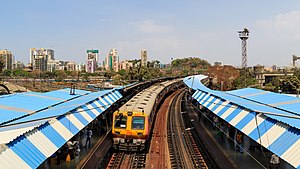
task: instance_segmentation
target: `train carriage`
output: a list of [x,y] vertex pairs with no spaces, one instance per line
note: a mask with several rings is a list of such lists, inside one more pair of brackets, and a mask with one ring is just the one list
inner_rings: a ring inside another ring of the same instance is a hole
[[151,132],[152,126],[155,116],[155,114],[159,104],[166,94],[170,92],[182,80],[176,79],[178,80],[171,80],[155,84],[148,88],[140,92],[132,98],[125,104],[115,112],[114,111],[113,118],[112,134],[113,136],[113,147],[118,150],[131,151],[140,151],[144,150],[146,146]]

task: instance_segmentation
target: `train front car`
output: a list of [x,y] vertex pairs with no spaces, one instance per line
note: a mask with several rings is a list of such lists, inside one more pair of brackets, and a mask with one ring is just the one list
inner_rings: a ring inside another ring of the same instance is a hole
[[145,149],[146,142],[149,136],[148,118],[145,112],[120,111],[116,111],[114,114],[113,122],[114,126],[112,127],[113,141],[113,145],[115,149],[125,151],[141,151]]
[[175,84],[181,80],[176,80],[174,81],[167,81],[155,84],[148,88],[140,92],[132,98],[118,110],[119,111],[114,112],[113,121],[112,131],[113,137],[113,147],[118,150],[129,151],[141,151],[145,149],[148,143],[155,114],[159,104],[166,94],[171,91],[172,88],[176,86]]

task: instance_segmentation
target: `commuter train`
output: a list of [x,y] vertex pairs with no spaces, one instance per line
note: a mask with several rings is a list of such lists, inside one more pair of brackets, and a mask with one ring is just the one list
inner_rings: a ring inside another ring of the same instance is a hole
[[160,103],[164,97],[168,93],[182,83],[181,83],[182,79],[178,79],[174,80],[168,80],[164,82],[157,83],[146,89],[140,92],[128,101],[120,108],[114,112],[113,117],[112,129],[113,141],[113,147],[118,150],[127,151],[141,151],[145,149],[152,131],[152,125],[155,119],[155,115],[158,107]]

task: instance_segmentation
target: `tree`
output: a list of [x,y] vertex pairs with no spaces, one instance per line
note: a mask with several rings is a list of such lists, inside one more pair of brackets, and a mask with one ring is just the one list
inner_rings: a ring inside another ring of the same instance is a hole
[[13,72],[13,74],[17,75],[15,76],[27,77],[31,74],[30,73],[24,70],[20,69],[14,69]]
[[205,74],[208,74],[212,79],[212,87],[213,89],[224,90],[232,90],[234,87],[234,80],[240,77],[239,71],[234,67],[232,66],[225,65],[223,66],[212,66],[207,69],[207,71],[205,71]]
[[0,61],[0,74],[3,70],[4,67],[4,63],[1,59]]
[[113,79],[113,84],[118,85],[122,85],[121,79],[122,81],[122,76],[119,74],[118,74],[114,76]]
[[280,86],[280,87],[282,91],[282,92],[287,93],[297,93],[297,89],[299,89],[300,87],[300,80],[295,76],[289,76],[287,77],[283,79],[282,78],[282,82]]
[[13,71],[8,69],[7,69],[3,71],[3,75],[6,76],[12,77],[13,75]]
[[67,76],[67,75],[64,70],[55,70],[54,73],[56,82],[57,81],[63,81]]
[[246,75],[242,75],[242,76],[237,77],[239,78],[234,79],[233,83],[234,85],[233,87],[236,89],[246,88],[247,87],[251,87],[255,85],[256,83],[257,85],[257,80],[255,78],[251,77],[247,77]]

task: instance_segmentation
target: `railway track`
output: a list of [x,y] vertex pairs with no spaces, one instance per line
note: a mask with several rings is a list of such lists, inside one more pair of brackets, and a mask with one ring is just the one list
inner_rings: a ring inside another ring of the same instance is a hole
[[113,153],[113,154],[108,165],[107,165],[106,169],[140,169],[145,168],[146,154],[145,152],[133,152],[135,153],[129,152],[125,152],[119,151],[121,152],[117,152]]
[[185,169],[193,168],[201,168],[205,169],[208,168],[203,158],[202,157],[200,152],[191,132],[192,128],[187,128],[185,124],[186,124],[185,120],[190,120],[182,117],[186,112],[184,106],[182,106],[182,99],[184,95],[184,91],[182,90],[179,95],[175,96],[175,98],[172,103],[172,105],[169,111],[168,118],[168,140],[169,150],[171,162],[171,168],[187,168]]
[[149,153],[147,155],[147,159],[146,168],[152,168],[154,169],[159,168],[170,168],[170,162],[168,149],[167,134],[167,124],[168,112],[171,106],[172,101],[175,97],[175,96],[179,94],[180,90],[177,90],[167,97],[164,101],[157,113],[152,135],[150,143]]

